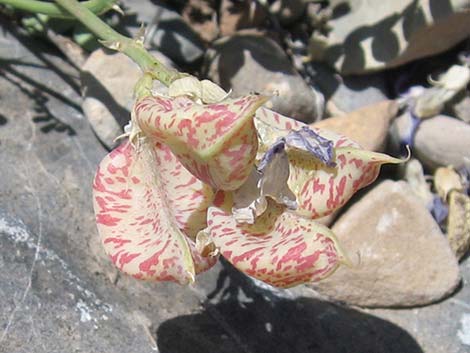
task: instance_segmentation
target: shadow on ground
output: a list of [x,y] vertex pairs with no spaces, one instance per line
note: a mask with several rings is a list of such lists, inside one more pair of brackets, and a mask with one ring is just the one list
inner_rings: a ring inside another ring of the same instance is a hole
[[295,352],[350,353],[383,353],[423,353],[422,349],[408,333],[399,327],[389,322],[356,310],[339,306],[320,300],[302,297],[294,299],[282,292],[275,294],[256,286],[251,280],[224,263],[224,269],[220,272],[217,287],[209,296],[200,313],[173,318],[160,325],[156,331],[158,347],[161,353],[206,352],[234,353],[243,352],[261,352],[290,353]]

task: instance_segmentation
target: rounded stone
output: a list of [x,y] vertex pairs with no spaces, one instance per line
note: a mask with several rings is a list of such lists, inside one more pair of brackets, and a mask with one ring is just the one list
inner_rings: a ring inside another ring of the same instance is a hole
[[206,69],[208,77],[220,85],[226,90],[232,90],[232,96],[236,97],[255,92],[273,97],[267,102],[267,107],[287,116],[306,122],[312,122],[320,119],[323,113],[324,100],[323,95],[307,85],[299,74],[294,68],[286,55],[280,46],[270,39],[256,34],[238,34],[231,37],[227,37],[217,41],[213,48],[206,56]]
[[332,229],[337,236],[340,244],[352,260],[352,267],[342,266],[330,277],[311,286],[319,293],[335,300],[366,307],[405,307],[423,305],[435,302],[452,293],[460,282],[459,270],[457,260],[438,226],[420,200],[416,198],[406,182],[384,181],[368,193],[341,216]]
[[465,158],[470,158],[470,125],[449,116],[441,115],[425,120],[420,124],[415,134],[413,150],[416,156],[423,164],[429,168],[434,169],[440,166],[447,166],[451,165],[456,169],[463,167]]

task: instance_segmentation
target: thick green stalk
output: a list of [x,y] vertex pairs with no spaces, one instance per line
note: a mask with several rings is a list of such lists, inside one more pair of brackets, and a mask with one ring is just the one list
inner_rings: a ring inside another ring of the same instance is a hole
[[[72,19],[75,17],[62,8],[53,3],[35,0],[0,0],[0,4],[9,5],[17,9],[38,14],[43,14],[55,18],[65,18]],[[92,12],[99,15],[104,13],[111,9],[116,2],[116,0],[90,0],[80,3]]]
[[141,41],[131,39],[120,34],[114,30],[100,19],[92,12],[76,0],[55,0],[57,4],[72,15],[84,25],[101,40],[104,45],[122,52],[128,56],[137,63],[143,72],[158,80],[168,86],[176,79],[182,76],[178,72],[167,68],[149,53],[144,47]]

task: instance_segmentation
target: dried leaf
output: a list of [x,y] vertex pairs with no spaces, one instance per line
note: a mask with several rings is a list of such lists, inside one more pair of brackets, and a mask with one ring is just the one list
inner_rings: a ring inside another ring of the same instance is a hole
[[428,118],[439,114],[443,109],[445,103],[451,100],[455,95],[466,87],[470,81],[470,68],[466,66],[454,65],[450,67],[448,71],[441,75],[437,81],[430,80],[433,87],[424,89],[421,94],[412,100],[411,106],[415,115],[420,118]]
[[467,253],[470,248],[470,198],[465,194],[455,190],[450,192],[449,197],[449,212],[447,226],[447,236],[451,247],[459,260]]
[[460,176],[453,168],[449,167],[440,167],[435,171],[434,176],[434,187],[442,200],[446,200],[449,193],[453,190],[463,191],[464,187]]
[[416,159],[411,159],[406,165],[405,174],[405,178],[408,183],[413,191],[423,202],[428,209],[432,208],[433,202],[433,195],[430,189],[430,185],[426,181],[424,174],[423,168],[420,162]]

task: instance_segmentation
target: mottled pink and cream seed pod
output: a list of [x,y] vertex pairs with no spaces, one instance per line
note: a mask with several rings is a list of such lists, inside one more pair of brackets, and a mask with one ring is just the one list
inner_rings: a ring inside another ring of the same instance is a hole
[[[300,215],[313,219],[323,217],[330,214],[342,206],[360,189],[375,181],[380,171],[381,165],[388,163],[399,164],[403,161],[384,154],[364,150],[354,141],[346,137],[330,131],[312,128],[316,133],[333,142],[335,167],[329,167],[317,159],[313,158],[304,152],[293,149],[288,150],[290,173],[287,184],[296,196],[298,205],[296,212]],[[262,108],[257,111],[255,123],[258,129],[264,132],[260,137],[260,151],[266,151],[273,140],[286,135],[291,131],[301,129],[305,124],[286,117],[267,109]]]
[[150,146],[146,144],[140,146],[140,150],[133,147],[130,142],[126,142],[107,155],[100,164],[93,184],[93,199],[98,229],[106,252],[117,267],[122,271],[139,279],[185,283],[193,282],[195,275],[211,267],[216,261],[216,257],[204,257],[195,249],[195,234],[206,226],[206,214],[213,197],[212,190],[187,171],[167,147],[159,144]]
[[[218,103],[200,104],[184,96],[171,97],[145,97],[135,105],[134,118],[144,137],[138,139],[136,146],[126,142],[106,156],[100,164],[95,178],[93,198],[98,229],[106,252],[119,269],[139,279],[191,283],[197,274],[213,266],[217,259],[214,255],[219,252],[241,271],[265,282],[280,287],[288,287],[307,282],[318,281],[333,273],[345,259],[331,230],[317,223],[313,219],[329,214],[345,204],[356,191],[374,181],[382,164],[402,162],[386,155],[362,150],[354,141],[334,133],[315,129],[309,132],[303,124],[259,106],[265,102],[265,97],[251,96],[234,99],[225,99]],[[263,192],[245,193],[243,201],[248,203],[263,200],[264,206],[250,219],[252,224],[244,224],[232,214],[233,195],[260,185],[264,186]],[[263,173],[260,183],[249,184],[254,172]],[[276,169],[283,167],[281,182],[274,182]],[[260,161],[266,164],[258,170]]]
[[186,96],[179,96],[174,98],[158,96],[152,96],[142,99],[135,105],[134,112],[135,119],[144,135],[151,139],[168,145],[172,151],[189,171],[200,180],[216,189],[227,190],[234,190],[241,186],[248,176],[254,163],[258,147],[257,134],[253,121],[253,117],[256,111],[267,99],[262,96],[253,95],[234,99],[228,99],[223,102],[203,105],[195,102]]
[[230,192],[218,192],[214,201],[214,205],[209,208],[208,223],[208,228],[211,238],[219,249],[222,255],[241,271],[251,276],[277,287],[290,287],[303,283],[318,281],[332,274],[341,263],[346,261],[331,230],[315,221],[299,216],[292,212],[286,212],[285,207],[270,201],[267,210],[251,225],[237,223],[231,214],[233,202]]

